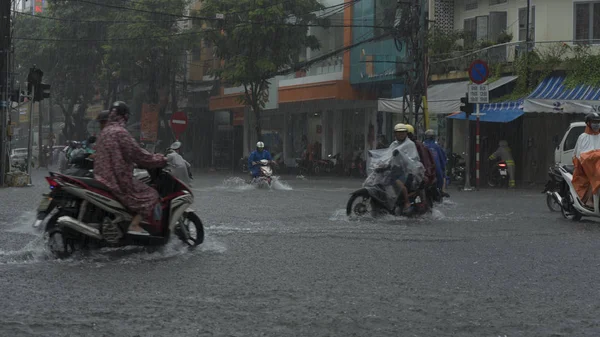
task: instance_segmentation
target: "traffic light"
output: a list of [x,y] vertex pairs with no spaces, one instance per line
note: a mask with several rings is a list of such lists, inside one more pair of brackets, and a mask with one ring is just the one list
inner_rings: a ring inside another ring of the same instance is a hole
[[39,85],[35,87],[35,94],[34,101],[41,101],[45,98],[49,98],[50,96],[50,90],[51,86],[48,84],[40,83]]
[[460,99],[461,103],[460,111],[465,112],[467,119],[473,112],[473,105],[469,103],[468,98],[468,92],[465,96]]
[[43,96],[37,94],[37,91],[41,91],[40,84],[41,86],[43,75],[44,73],[34,65],[30,70],[27,79],[27,92],[28,96],[32,94],[32,90],[34,87],[36,92],[35,96],[37,97],[41,97]]

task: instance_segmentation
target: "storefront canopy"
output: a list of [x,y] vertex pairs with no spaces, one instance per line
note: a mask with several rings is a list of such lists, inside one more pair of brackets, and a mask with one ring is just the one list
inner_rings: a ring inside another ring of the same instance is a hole
[[[497,103],[483,104],[480,109],[480,113],[485,113],[485,115],[480,117],[480,122],[485,122],[508,123],[518,118],[524,114],[523,107],[523,100],[516,101]],[[454,119],[465,120],[465,112],[459,112],[447,117]],[[476,117],[471,114],[469,120],[475,121]]]
[[[467,89],[467,85],[471,82],[467,81],[431,85],[428,89],[428,100],[429,114],[433,115],[440,114],[449,114],[458,111],[460,107],[460,98],[465,96]],[[378,99],[378,111],[397,113],[402,112],[403,108],[403,102],[402,97],[391,99]],[[490,91],[498,88],[516,80],[518,76],[505,76],[489,84]]]
[[587,85],[579,85],[571,89],[567,88],[564,83],[565,77],[548,77],[542,81],[530,96],[527,97],[524,102],[524,112],[551,113],[583,113],[600,112],[600,88]]

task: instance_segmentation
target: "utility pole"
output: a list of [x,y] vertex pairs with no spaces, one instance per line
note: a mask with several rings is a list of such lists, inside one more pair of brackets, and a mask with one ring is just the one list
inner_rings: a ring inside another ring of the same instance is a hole
[[0,2],[0,86],[1,90],[0,97],[0,180],[0,186],[3,186],[8,166],[7,140],[6,142],[7,129],[6,121],[10,111],[9,86],[8,88],[10,71],[9,62],[9,58],[11,47],[11,34],[10,15],[11,1],[5,0]]
[[403,98],[403,116],[406,121],[406,112],[408,112],[408,120],[414,123],[416,136],[426,125],[425,121],[424,100],[426,99],[427,73],[426,39],[428,32],[428,17],[426,17],[427,0],[398,0],[393,33],[397,48],[400,52],[404,47],[408,66],[402,71],[396,72],[404,74],[405,80],[405,88]]
[[530,18],[531,0],[527,0],[526,21],[526,46],[525,53],[526,61],[525,59],[526,77],[526,88],[528,89],[530,85],[530,77],[529,60],[530,56],[529,52],[530,46]]

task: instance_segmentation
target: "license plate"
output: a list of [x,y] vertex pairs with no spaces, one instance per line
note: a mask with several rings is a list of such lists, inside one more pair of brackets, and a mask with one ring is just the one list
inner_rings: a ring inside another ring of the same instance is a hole
[[505,176],[507,175],[507,171],[505,170],[500,170],[500,175]]
[[47,210],[51,202],[51,199],[49,198],[44,198],[40,203],[38,207],[38,211],[42,211],[42,212]]

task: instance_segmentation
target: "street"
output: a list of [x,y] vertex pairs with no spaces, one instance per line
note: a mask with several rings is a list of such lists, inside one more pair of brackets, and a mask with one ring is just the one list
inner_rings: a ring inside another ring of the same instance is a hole
[[42,172],[36,172],[34,187],[0,189],[0,287],[2,302],[0,309],[0,336],[495,336],[579,336],[600,334],[600,293],[595,285],[599,278],[600,226],[594,221],[570,222],[546,208],[545,197],[537,190],[522,191],[492,190],[465,193],[450,189],[451,196],[430,215],[416,220],[389,217],[349,222],[344,211],[350,192],[360,186],[361,180],[334,178],[302,179],[285,175],[275,190],[256,190],[224,175],[196,175],[194,180],[195,208],[206,228],[206,242],[193,252],[175,240],[161,249],[127,248],[84,253],[60,262],[47,255],[41,238],[31,230],[36,205],[47,187]]

